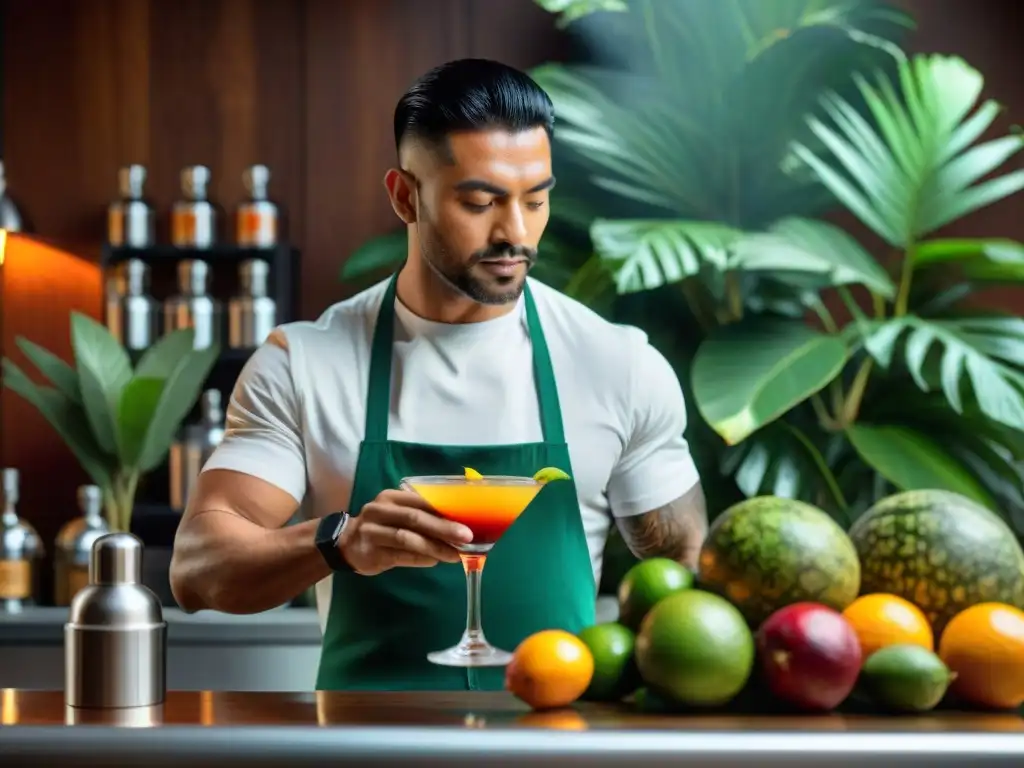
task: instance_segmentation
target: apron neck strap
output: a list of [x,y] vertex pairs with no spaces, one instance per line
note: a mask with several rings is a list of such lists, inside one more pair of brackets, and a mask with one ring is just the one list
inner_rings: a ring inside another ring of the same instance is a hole
[[[391,397],[390,393],[393,350],[397,273],[390,279],[381,303],[372,341],[364,440],[383,442],[387,439]],[[561,412],[553,366],[535,302],[528,283],[524,287],[524,297],[527,326],[532,345],[534,377],[537,392],[544,442],[561,444],[565,442]]]

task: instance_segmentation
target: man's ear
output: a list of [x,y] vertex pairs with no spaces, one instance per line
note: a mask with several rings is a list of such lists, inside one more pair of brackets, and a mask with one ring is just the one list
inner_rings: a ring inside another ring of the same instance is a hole
[[390,168],[384,178],[384,183],[388,193],[391,204],[397,216],[407,225],[416,223],[417,219],[416,210],[416,196],[417,192],[414,181],[410,175],[397,168]]

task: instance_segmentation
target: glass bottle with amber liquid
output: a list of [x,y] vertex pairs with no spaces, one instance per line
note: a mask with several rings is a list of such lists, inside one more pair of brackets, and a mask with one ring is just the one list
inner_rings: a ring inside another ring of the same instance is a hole
[[66,523],[59,532],[55,544],[55,605],[68,607],[77,592],[89,583],[89,563],[94,542],[100,537],[111,531],[103,513],[103,497],[101,489],[95,485],[85,485],[78,488],[77,499],[82,515]]
[[35,603],[38,561],[44,552],[40,538],[32,525],[18,515],[17,506],[19,499],[19,474],[17,469],[5,468],[0,471],[0,502],[2,509],[0,516],[0,611],[16,612]]

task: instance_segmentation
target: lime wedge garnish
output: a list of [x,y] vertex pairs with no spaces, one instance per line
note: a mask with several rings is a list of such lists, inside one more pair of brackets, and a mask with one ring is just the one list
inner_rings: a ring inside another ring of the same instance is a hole
[[561,480],[571,480],[570,476],[562,470],[555,467],[547,467],[538,471],[533,477],[534,482],[545,483]]
[[466,480],[473,481],[478,481],[484,479],[482,474],[471,468],[465,466],[464,471]]

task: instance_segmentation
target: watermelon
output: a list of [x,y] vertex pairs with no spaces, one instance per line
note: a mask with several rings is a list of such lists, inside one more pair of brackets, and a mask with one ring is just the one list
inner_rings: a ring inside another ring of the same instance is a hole
[[856,521],[850,531],[850,536],[858,552],[862,567],[861,591],[865,593],[884,592],[900,596],[917,605],[929,619],[937,637],[953,616],[970,606],[982,602],[1000,602],[1024,609],[1024,552],[1009,526],[991,510],[959,494],[942,490],[918,490],[898,493],[879,501]]
[[795,603],[816,602],[841,612],[858,596],[860,585],[860,567],[855,548],[842,527],[823,511],[807,503],[771,496],[761,496],[739,502],[722,513],[711,526],[700,555],[698,580],[701,588],[717,593],[738,607],[748,622],[756,628],[776,610]]

